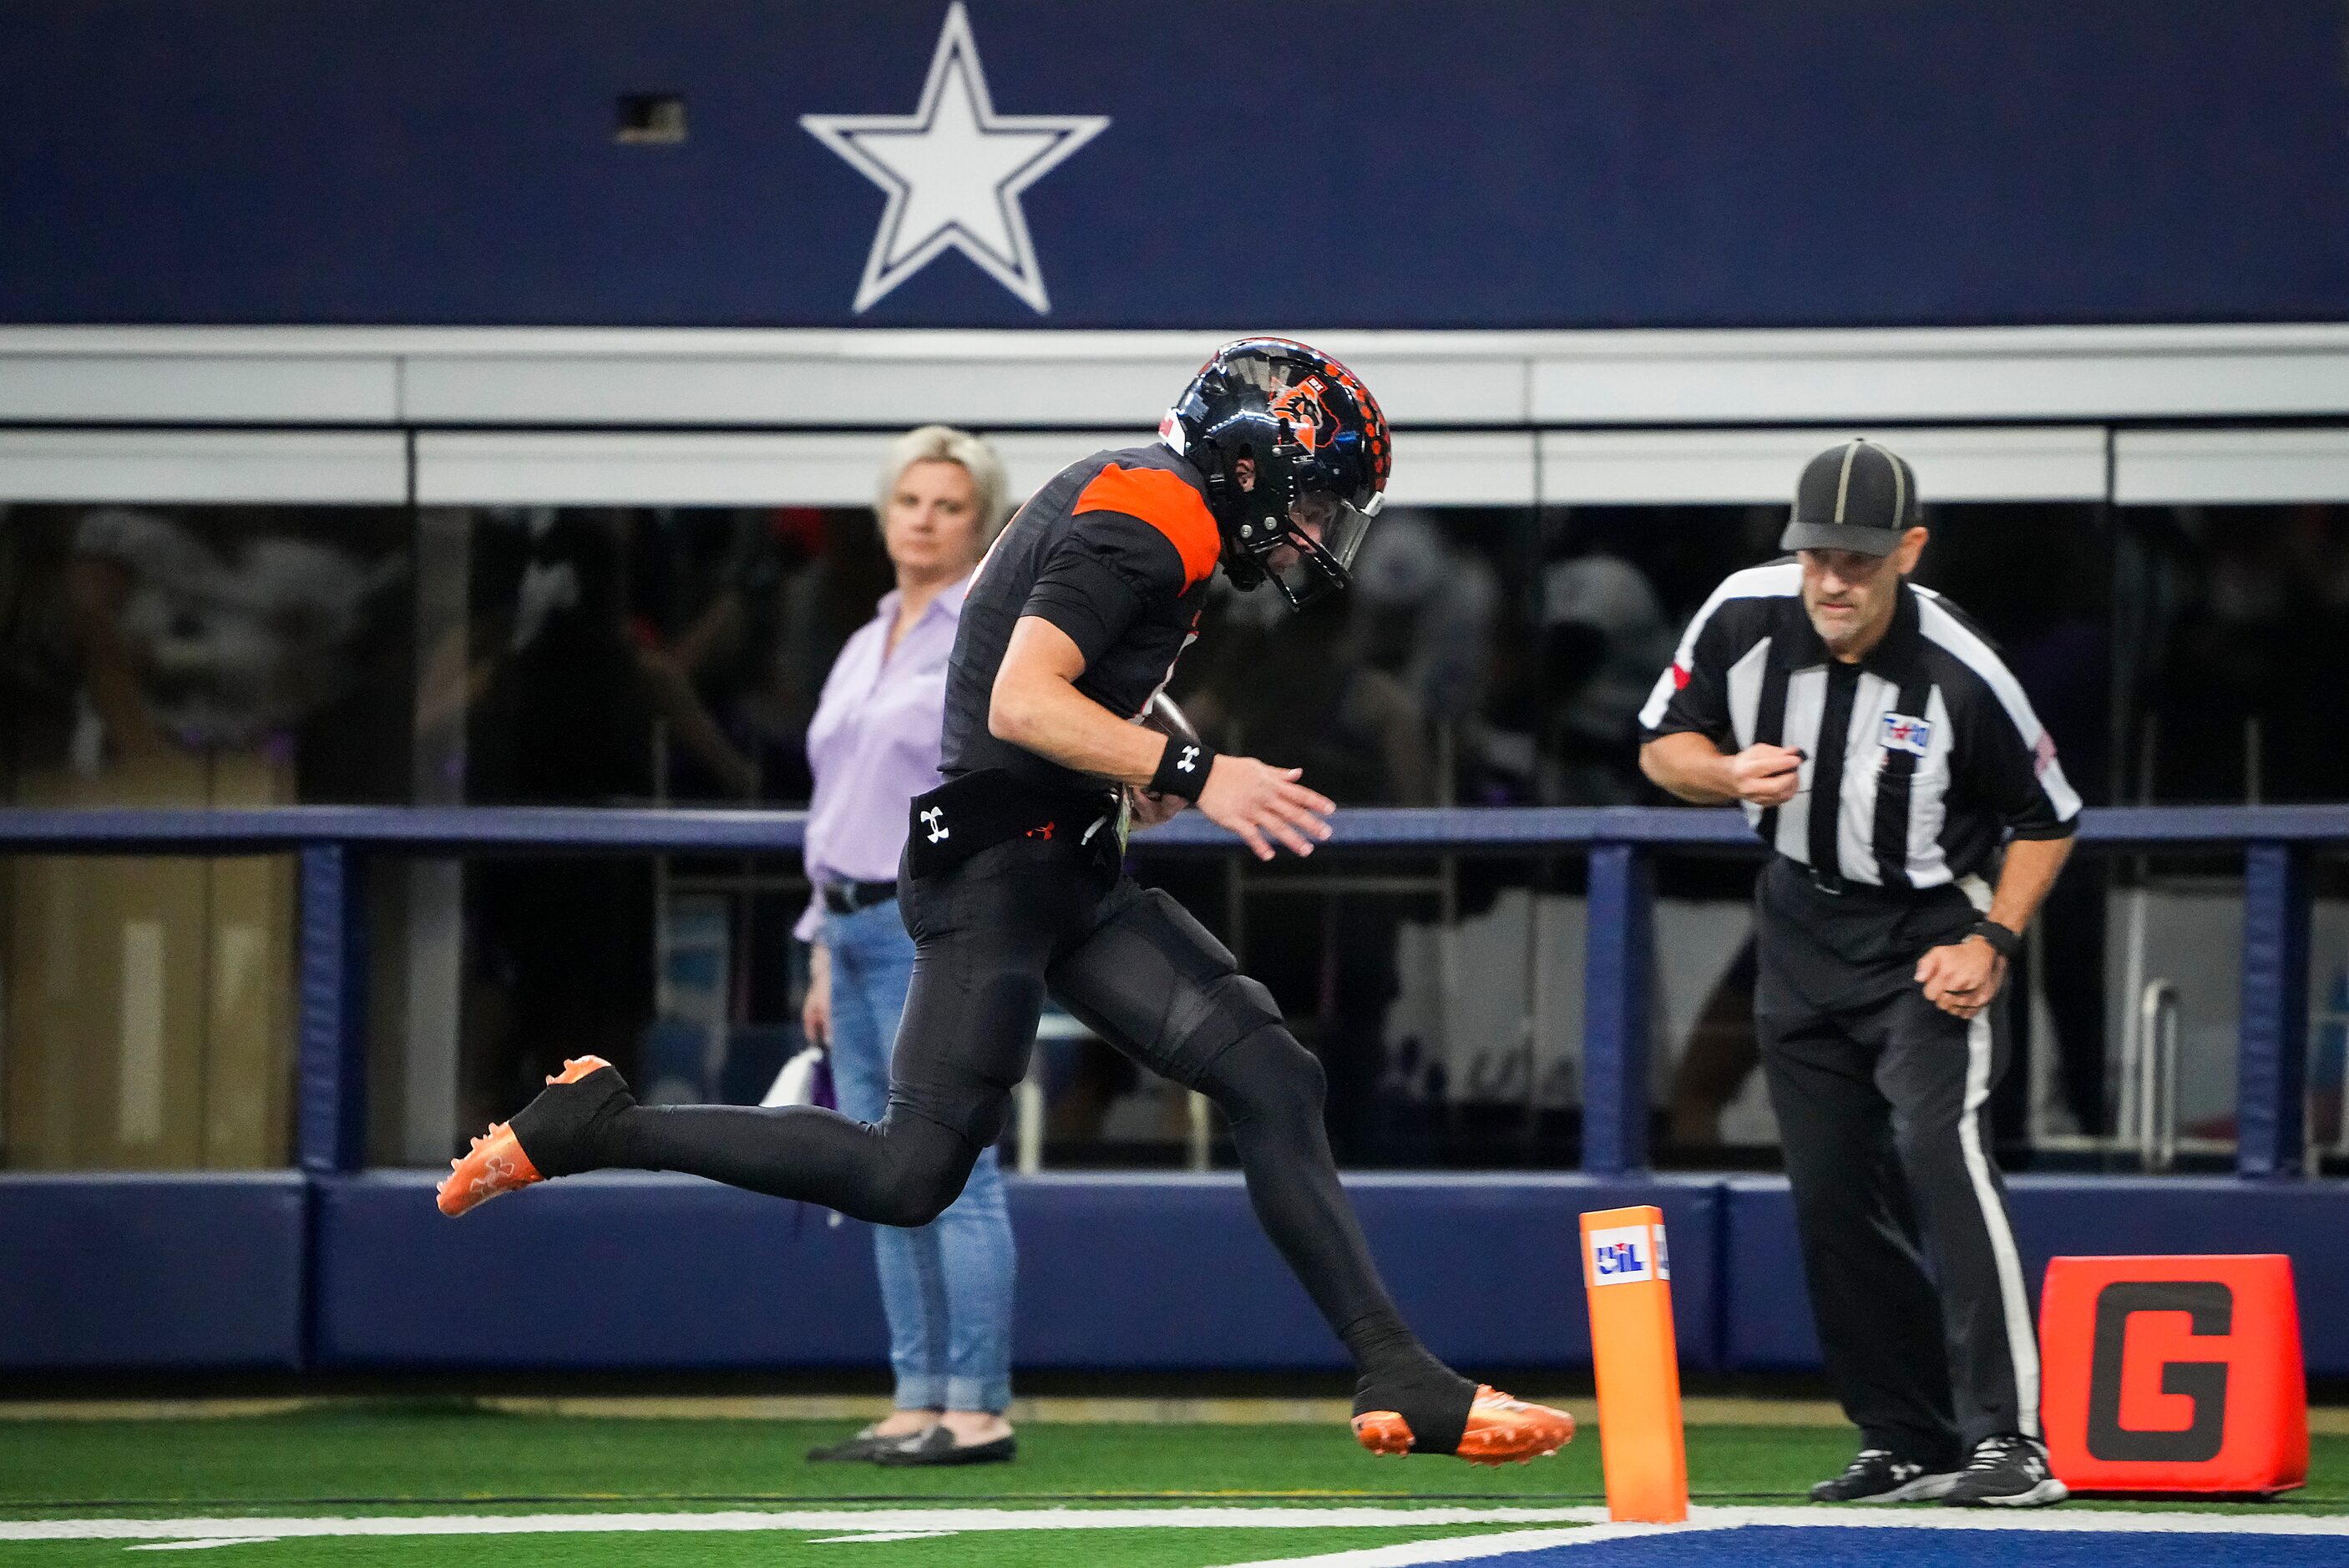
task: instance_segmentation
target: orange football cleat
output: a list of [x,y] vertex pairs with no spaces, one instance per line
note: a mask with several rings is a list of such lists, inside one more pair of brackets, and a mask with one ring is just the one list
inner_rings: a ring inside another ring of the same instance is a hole
[[[488,1200],[544,1180],[506,1123],[492,1123],[485,1135],[473,1139],[468,1154],[451,1161],[452,1174],[437,1187],[437,1205],[444,1215],[456,1218]],[[547,1086],[573,1083],[610,1065],[602,1058],[590,1056],[565,1061],[563,1073],[546,1078]]]
[[[1516,1399],[1488,1386],[1480,1386],[1475,1398],[1464,1432],[1454,1453],[1473,1463],[1495,1466],[1513,1460],[1522,1463],[1554,1453],[1572,1439],[1576,1427],[1572,1417],[1565,1411]],[[1374,1455],[1402,1454],[1412,1451],[1413,1437],[1406,1418],[1395,1411],[1371,1411],[1354,1417],[1351,1423],[1359,1442]]]

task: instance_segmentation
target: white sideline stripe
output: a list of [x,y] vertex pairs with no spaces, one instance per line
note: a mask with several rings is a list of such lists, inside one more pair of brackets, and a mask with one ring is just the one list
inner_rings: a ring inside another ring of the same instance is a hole
[[2349,1518],[2267,1518],[2228,1514],[2130,1512],[2089,1509],[2013,1511],[1992,1509],[1903,1511],[1879,1511],[1803,1506],[1696,1506],[1685,1524],[1598,1524],[1579,1529],[1519,1531],[1228,1564],[1226,1568],[1415,1568],[1416,1564],[1466,1562],[1547,1548],[1581,1545],[1655,1534],[1721,1532],[1758,1525],[1813,1528],[1857,1528],[2022,1532],[2349,1536]]
[[1413,1568],[1419,1564],[1473,1561],[1543,1549],[1599,1543],[1651,1535],[1715,1528],[1702,1525],[1604,1523],[1563,1530],[1534,1530],[1342,1551],[1300,1557],[1287,1557],[1232,1565],[1228,1568]]
[[1402,1528],[1478,1524],[1599,1522],[1606,1518],[1604,1508],[1445,1507],[1415,1509],[1350,1506],[1329,1508],[1200,1507],[1150,1509],[918,1509],[686,1512],[274,1518],[100,1519],[0,1522],[0,1541],[184,1539],[655,1532],[826,1532],[865,1535],[897,1531],[933,1533],[1040,1530]]
[[[1700,1506],[1685,1526],[1613,1525],[1602,1508],[1442,1507],[1414,1509],[1350,1506],[1331,1508],[968,1509],[282,1518],[100,1519],[0,1522],[0,1540],[219,1541],[323,1537],[665,1532],[826,1532],[866,1537],[895,1532],[926,1534],[1039,1530],[1411,1528],[1516,1524],[1582,1525],[1572,1531],[1511,1532],[1473,1539],[1489,1552],[1491,1542],[1556,1534],[1575,1542],[1670,1530],[1718,1530],[1754,1524],[1817,1527],[2349,1536],[2349,1517],[2273,1518],[2240,1515],[2133,1512],[2078,1508],[2062,1511],[1929,1511],[1896,1513],[1802,1506]],[[1464,1548],[1469,1542],[1453,1541],[1366,1549],[1378,1552]],[[1369,1563],[1407,1561],[1338,1553],[1325,1561]],[[1459,1557],[1413,1557],[1407,1562],[1454,1561]],[[1283,1559],[1291,1565],[1325,1559]]]
[[270,1543],[277,1538],[271,1536],[236,1536],[144,1543],[131,1546],[126,1550],[146,1552],[202,1550],[247,1544]]

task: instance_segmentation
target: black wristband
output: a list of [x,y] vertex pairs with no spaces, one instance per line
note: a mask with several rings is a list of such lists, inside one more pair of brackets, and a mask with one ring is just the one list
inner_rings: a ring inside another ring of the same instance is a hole
[[1986,918],[1978,921],[1970,930],[1968,934],[1982,937],[2002,958],[2012,960],[2019,949],[2022,939],[2017,933],[1996,922]]
[[1170,736],[1146,790],[1154,795],[1173,794],[1193,802],[1198,800],[1216,754],[1203,742]]

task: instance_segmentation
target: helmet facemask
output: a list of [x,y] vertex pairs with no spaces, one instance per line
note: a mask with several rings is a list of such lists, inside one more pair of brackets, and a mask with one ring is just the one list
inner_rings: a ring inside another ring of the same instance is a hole
[[1300,609],[1350,586],[1352,564],[1384,496],[1373,491],[1359,505],[1330,490],[1300,488],[1299,465],[1279,460],[1278,454],[1271,464],[1256,464],[1252,488],[1233,482],[1243,512],[1234,552],[1246,559],[1251,577],[1270,580],[1293,609]]

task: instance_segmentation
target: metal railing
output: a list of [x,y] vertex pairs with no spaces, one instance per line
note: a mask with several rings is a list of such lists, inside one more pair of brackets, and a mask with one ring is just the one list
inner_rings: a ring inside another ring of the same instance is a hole
[[2178,1150],[2178,1090],[2180,1008],[2178,988],[2166,979],[2155,979],[2143,986],[2135,1029],[2131,1033],[2121,1072],[2125,1093],[2120,1125],[2135,1131],[2142,1169],[2156,1173],[2172,1169]]
[[[363,1163],[366,1119],[366,866],[374,857],[614,853],[792,854],[802,847],[803,812],[611,809],[292,807],[259,809],[0,809],[0,852],[191,854],[294,853],[299,861],[297,1148],[305,1169],[347,1171]],[[1344,855],[1586,853],[1589,869],[1583,1039],[1583,1169],[1606,1175],[1643,1169],[1648,1158],[1648,1036],[1654,960],[1653,856],[1665,850],[1761,851],[1737,811],[1667,808],[1354,809],[1340,813],[1325,851]],[[2308,1018],[2309,856],[2316,846],[2349,844],[2349,807],[2109,808],[2085,813],[2081,841],[2103,850],[2240,849],[2245,880],[2236,1168],[2246,1176],[2283,1176],[2301,1171],[2305,1150],[2304,1078]],[[1135,840],[1138,855],[1237,853],[1237,841],[1193,812]],[[2158,1142],[2175,1158],[2174,1130]]]

